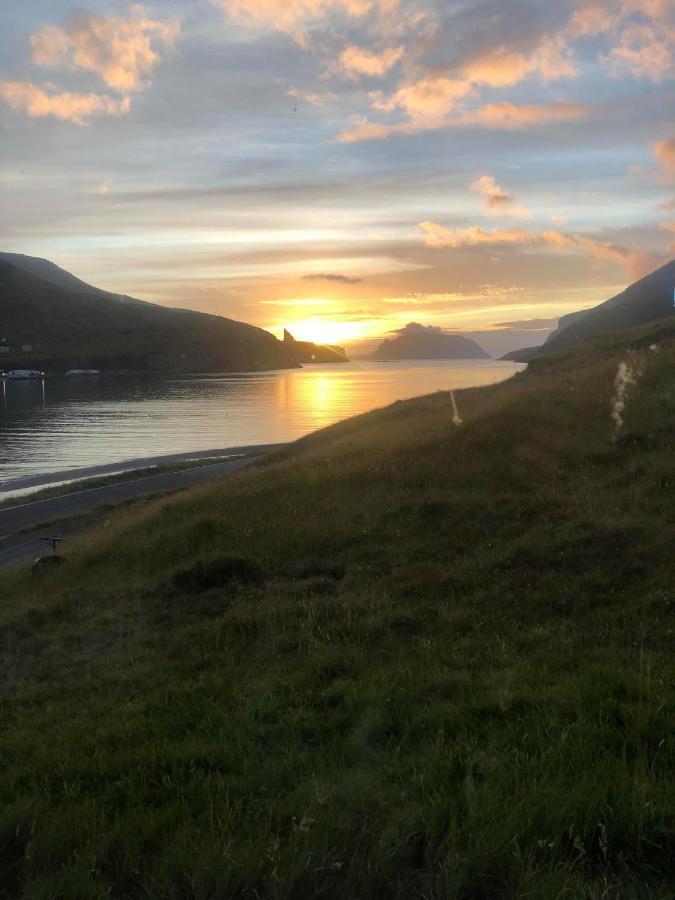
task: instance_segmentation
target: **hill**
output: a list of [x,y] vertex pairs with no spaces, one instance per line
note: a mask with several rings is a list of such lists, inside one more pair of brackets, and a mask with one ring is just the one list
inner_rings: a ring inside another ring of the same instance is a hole
[[219,483],[111,514],[106,526],[67,545],[68,560],[57,572],[4,574],[0,612],[3,676],[0,686],[0,857],[6,896],[161,897],[485,898],[602,897],[654,900],[672,896],[674,813],[672,724],[675,714],[673,634],[674,423],[675,319],[601,339],[534,360],[527,372],[497,386],[455,392],[463,424],[455,428],[450,395],[440,392],[337,424]]
[[35,260],[29,265],[24,259],[22,267],[0,258],[0,332],[8,349],[0,357],[0,365],[5,369],[31,367],[60,371],[72,368],[98,368],[104,370],[182,371],[252,371],[293,367],[299,365],[280,341],[262,329],[222,317],[184,310],[170,309],[141,301],[121,302],[118,296],[98,291],[43,260]]
[[101,296],[121,302],[149,305],[142,301],[131,297],[102,290],[83,281],[54,263],[45,259],[16,253],[0,252],[0,261],[6,262],[42,279],[72,292]]
[[426,359],[489,359],[492,358],[471,339],[455,334],[448,334],[434,326],[426,326],[416,323],[410,323],[397,332],[397,338],[385,340],[372,354],[371,358],[377,360]]
[[[568,347],[592,337],[639,326],[664,318],[675,315],[675,259],[662,267],[634,283],[619,294],[591,309],[577,311],[560,318],[557,330],[552,333],[540,349],[542,354]],[[528,350],[518,351],[505,357],[520,362],[528,362],[537,351],[534,347],[532,351]]]

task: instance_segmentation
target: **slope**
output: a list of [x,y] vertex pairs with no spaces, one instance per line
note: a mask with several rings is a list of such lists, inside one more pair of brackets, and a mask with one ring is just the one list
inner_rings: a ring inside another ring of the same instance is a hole
[[590,310],[572,313],[560,319],[558,330],[551,335],[544,344],[543,352],[563,348],[593,336],[638,326],[669,316],[675,316],[675,259],[629,286],[621,293]]
[[495,387],[456,392],[463,425],[455,427],[448,393],[420,398],[336,425],[217,485],[112,515],[106,527],[72,543],[60,571],[5,579],[0,619],[3,672],[0,711],[0,850],[6,896],[430,898],[665,898],[673,895],[673,756],[667,738],[675,712],[672,645],[675,412],[675,319],[645,329],[604,338],[535,361],[527,372]]
[[[71,368],[86,368],[170,371],[249,371],[292,367],[296,365],[280,342],[262,329],[221,317],[183,310],[175,310],[144,303],[122,303],[99,293],[94,294],[62,287],[0,259],[0,331],[10,352],[2,355],[2,367],[38,367],[56,371]],[[26,344],[31,350],[21,351]]]

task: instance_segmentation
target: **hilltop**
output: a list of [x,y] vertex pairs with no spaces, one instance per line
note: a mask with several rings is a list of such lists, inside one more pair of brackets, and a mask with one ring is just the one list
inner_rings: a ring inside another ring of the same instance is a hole
[[463,424],[454,426],[451,397],[441,392],[349,420],[310,436],[222,482],[111,514],[105,526],[69,544],[67,562],[56,572],[3,577],[0,757],[0,856],[6,896],[377,898],[663,898],[673,895],[673,751],[667,740],[675,712],[673,654],[674,402],[675,318],[648,327],[602,338],[534,360],[528,371],[496,386],[455,392]]
[[371,359],[382,360],[423,359],[490,359],[491,357],[471,339],[457,334],[448,334],[435,326],[425,326],[418,323],[410,323],[396,332],[397,338],[384,340],[371,355]]
[[[14,254],[0,254],[0,332],[7,350],[0,355],[0,368],[38,368],[57,372],[73,368],[95,368],[113,370],[204,372],[255,371],[296,367],[311,360],[311,355],[320,356],[323,349],[312,345],[302,353],[278,340],[263,329],[222,317],[183,309],[172,309],[94,288],[47,260]],[[333,358],[336,353],[327,350],[324,355]]]

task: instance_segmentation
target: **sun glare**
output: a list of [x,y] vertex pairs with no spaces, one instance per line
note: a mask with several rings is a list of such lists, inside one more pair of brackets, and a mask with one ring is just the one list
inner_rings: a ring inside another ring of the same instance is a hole
[[339,345],[347,342],[361,339],[364,335],[364,327],[362,322],[339,321],[332,319],[324,319],[320,317],[315,317],[298,320],[290,320],[285,326],[297,340],[308,341],[325,344],[335,344]]

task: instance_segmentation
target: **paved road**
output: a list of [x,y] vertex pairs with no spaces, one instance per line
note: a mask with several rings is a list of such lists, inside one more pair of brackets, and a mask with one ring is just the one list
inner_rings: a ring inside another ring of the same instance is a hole
[[[35,558],[47,547],[43,544],[40,548],[39,536],[44,535],[62,536],[82,530],[95,522],[95,511],[103,505],[119,503],[136,497],[171,491],[216,478],[249,465],[258,457],[251,456],[174,472],[153,475],[133,480],[84,490],[47,499],[17,504],[0,510],[0,567],[19,564]],[[41,528],[44,524],[63,519],[73,520],[46,528]],[[40,527],[40,533],[32,533]]]

